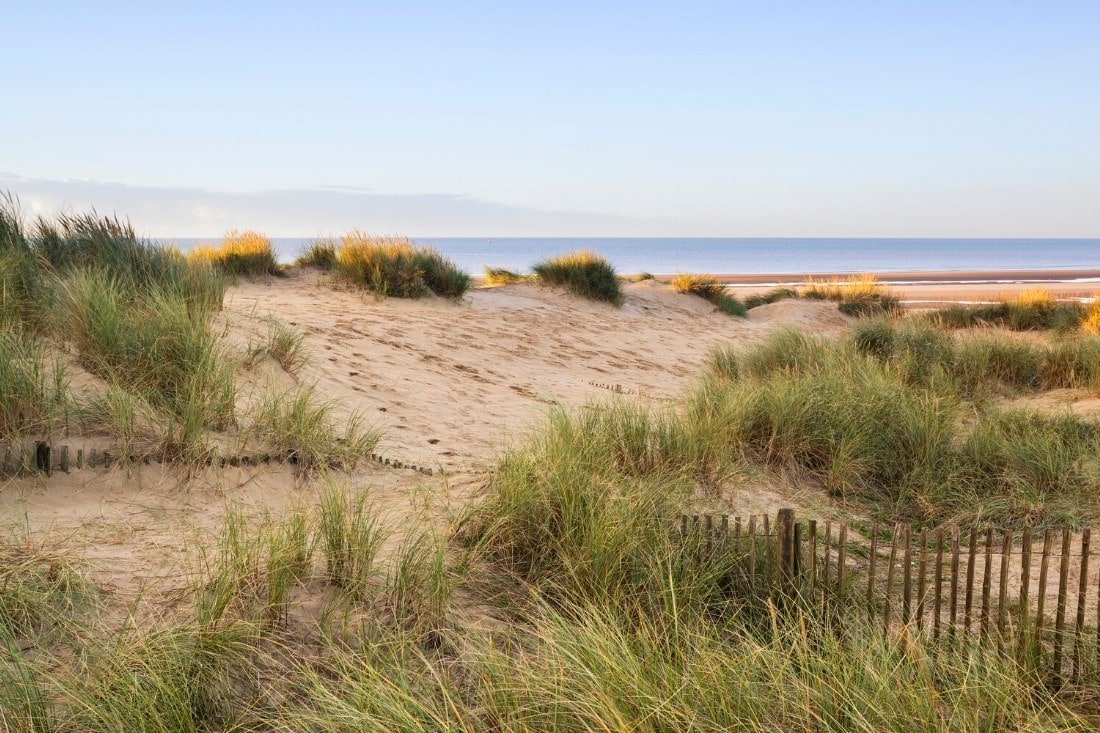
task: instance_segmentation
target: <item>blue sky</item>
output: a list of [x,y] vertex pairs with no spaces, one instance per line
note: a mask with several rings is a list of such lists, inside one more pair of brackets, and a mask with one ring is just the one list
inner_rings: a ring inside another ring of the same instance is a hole
[[31,212],[92,207],[129,216],[140,229],[156,236],[201,236],[236,227],[260,228],[273,235],[305,236],[352,227],[419,235],[914,236],[1100,236],[1100,4],[1094,2],[520,3],[192,2],[188,3],[42,2],[6,6],[0,57],[6,76],[0,106],[0,186],[17,194]]

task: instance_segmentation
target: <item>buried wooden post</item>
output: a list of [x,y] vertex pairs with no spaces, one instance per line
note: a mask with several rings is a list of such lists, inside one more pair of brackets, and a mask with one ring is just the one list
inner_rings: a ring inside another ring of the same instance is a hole
[[69,448],[66,444],[60,447],[60,470],[67,474],[70,472],[69,463]]
[[784,508],[778,511],[776,525],[776,531],[778,548],[779,582],[781,596],[791,597],[795,596],[795,554],[794,531],[795,520],[794,509]]
[[45,473],[48,476],[52,475],[52,450],[48,442],[40,441],[35,444],[35,470],[41,473]]

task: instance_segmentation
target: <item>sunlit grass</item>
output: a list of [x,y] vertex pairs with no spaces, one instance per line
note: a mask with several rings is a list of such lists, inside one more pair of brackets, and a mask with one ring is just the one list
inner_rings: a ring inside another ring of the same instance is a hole
[[259,232],[230,230],[225,233],[221,244],[201,244],[192,249],[187,255],[188,263],[213,266],[230,275],[241,276],[277,275],[281,272],[271,240]]

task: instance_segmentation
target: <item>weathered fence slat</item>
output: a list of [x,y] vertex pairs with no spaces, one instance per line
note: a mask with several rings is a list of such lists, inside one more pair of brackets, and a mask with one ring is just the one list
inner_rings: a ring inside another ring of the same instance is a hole
[[997,643],[999,652],[1004,653],[1004,643],[1006,636],[1008,616],[1007,599],[1007,589],[1011,564],[1012,534],[1010,530],[1002,530],[1002,546],[999,583],[1000,583],[998,600],[997,619],[998,636]]
[[911,525],[907,523],[904,529],[903,582],[903,617],[904,623],[908,626],[913,622],[912,608],[912,543],[911,538],[912,530]]
[[983,580],[982,587],[982,607],[980,625],[980,635],[983,640],[987,639],[989,634],[991,585],[992,581],[992,528],[986,528],[984,539],[985,548]]
[[1022,660],[1025,647],[1025,641],[1030,633],[1029,624],[1030,602],[1029,594],[1031,567],[1032,531],[1030,527],[1024,527],[1021,543],[1021,564],[1018,625],[1018,642],[1016,654],[1018,660]]
[[1079,679],[1082,674],[1083,631],[1085,619],[1088,573],[1088,564],[1090,548],[1090,528],[1085,528],[1082,532],[1080,543],[1080,555],[1078,599],[1075,623],[1074,658],[1073,667],[1075,678]]
[[976,527],[972,527],[969,535],[968,548],[968,556],[966,572],[964,607],[964,626],[967,633],[971,632],[972,626],[973,597],[978,531]]
[[847,523],[842,523],[840,527],[838,542],[837,565],[837,586],[838,592],[842,597],[845,591],[844,586],[845,581],[846,563],[847,533],[848,527]]
[[1053,529],[1047,528],[1044,533],[1044,541],[1040,565],[1040,570],[1037,588],[1037,604],[1034,636],[1036,652],[1041,662],[1042,650],[1042,637],[1044,622],[1044,615],[1048,576],[1049,562],[1053,540]]
[[876,578],[876,571],[878,540],[879,526],[877,522],[872,525],[868,569],[868,579],[866,595],[866,600],[869,617],[872,621],[875,614],[874,591],[874,586]]
[[940,637],[941,627],[942,589],[943,561],[944,530],[942,527],[937,530],[936,541],[936,563],[934,573],[934,581],[935,587],[934,591],[933,618],[933,636],[937,639]]
[[883,609],[883,626],[884,630],[889,631],[891,620],[891,609],[893,593],[893,587],[899,535],[899,530],[900,524],[895,524],[891,535],[891,547],[888,566],[887,565],[886,588]]
[[928,552],[928,533],[926,529],[922,529],[920,537],[920,555],[918,573],[918,596],[917,613],[918,629],[923,631],[925,624],[924,620],[926,605],[927,556]]
[[1064,639],[1068,580],[1071,545],[1071,531],[1067,528],[1063,528],[1062,547],[1059,574],[1058,597],[1056,615],[1054,643],[1053,673],[1056,679],[1060,678]]

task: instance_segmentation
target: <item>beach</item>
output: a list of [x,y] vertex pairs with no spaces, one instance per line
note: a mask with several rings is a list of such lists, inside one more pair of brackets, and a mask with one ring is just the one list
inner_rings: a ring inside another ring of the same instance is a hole
[[[913,308],[932,307],[952,303],[972,303],[996,301],[1030,289],[1040,288],[1048,290],[1060,299],[1089,299],[1100,290],[1100,269],[1056,270],[946,270],[875,272],[871,274],[897,292],[904,303]],[[850,272],[837,272],[824,274],[786,273],[760,274],[716,274],[716,279],[725,284],[739,297],[766,292],[776,287],[795,287],[804,283],[810,278],[817,280],[844,280],[861,274]]]

